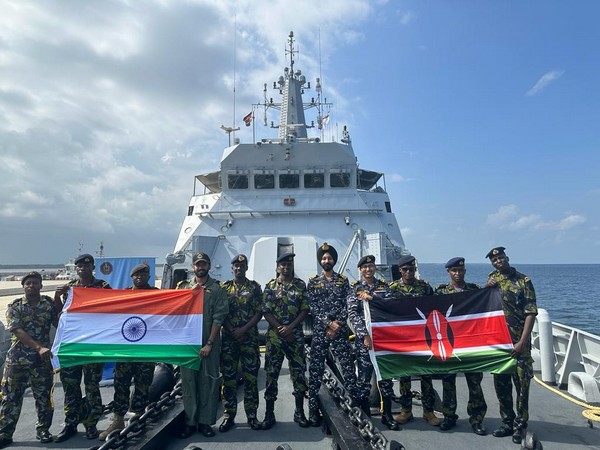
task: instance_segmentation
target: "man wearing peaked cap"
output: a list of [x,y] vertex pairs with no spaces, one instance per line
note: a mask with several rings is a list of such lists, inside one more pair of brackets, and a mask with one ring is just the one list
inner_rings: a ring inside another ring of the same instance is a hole
[[311,426],[319,426],[321,422],[321,415],[319,409],[318,394],[322,381],[325,368],[325,361],[330,346],[341,367],[344,381],[344,386],[354,400],[356,397],[356,381],[355,370],[349,338],[350,330],[347,324],[348,315],[346,299],[351,291],[347,277],[338,273],[333,270],[338,258],[338,254],[335,248],[324,242],[317,250],[317,258],[322,269],[320,273],[311,277],[307,286],[307,293],[312,316],[314,321],[313,334],[310,350],[309,383],[309,422]]
[[[504,313],[514,347],[510,355],[517,360],[517,374],[494,374],[494,385],[499,402],[502,424],[492,433],[496,437],[504,437],[512,434],[513,443],[520,443],[525,436],[529,417],[528,406],[530,382],[533,375],[533,360],[531,356],[531,342],[530,337],[537,312],[536,294],[530,278],[511,267],[504,247],[495,247],[486,254],[495,270],[489,274],[486,286],[496,286],[500,289]],[[512,394],[512,386],[514,382],[516,392],[516,414],[513,409]]]
[[248,424],[254,430],[259,430],[261,426],[257,418],[257,411],[259,400],[257,378],[260,365],[259,335],[257,325],[262,315],[262,291],[260,286],[256,281],[247,279],[248,261],[246,255],[238,254],[231,261],[231,267],[235,278],[221,283],[222,288],[226,291],[229,304],[229,314],[223,325],[221,360],[221,372],[223,376],[222,396],[223,400],[224,419],[219,427],[219,432],[226,432],[234,426],[234,419],[237,413],[238,366],[241,366],[244,389],[244,408]]
[[[482,372],[464,373],[468,387],[469,395],[467,407],[467,411],[469,415],[469,421],[474,432],[479,435],[486,435],[487,432],[483,424],[483,420],[487,410],[487,406],[481,386],[483,376]],[[445,265],[450,278],[450,282],[446,284],[441,284],[436,287],[435,292],[436,295],[450,294],[469,290],[480,289],[476,284],[465,282],[464,278],[466,271],[464,257],[453,257]],[[442,411],[444,415],[444,419],[439,428],[444,431],[449,430],[455,426],[458,418],[456,414],[457,403],[456,396],[456,374],[450,374],[442,376],[443,384],[443,394]]]
[[2,385],[3,398],[0,403],[0,449],[13,443],[13,436],[21,410],[25,390],[30,387],[34,398],[37,417],[36,436],[42,443],[52,442],[53,438],[49,430],[51,425],[54,411],[52,400],[53,374],[51,363],[51,347],[50,334],[51,326],[57,326],[59,311],[52,298],[41,294],[42,276],[37,272],[29,272],[21,279],[24,295],[9,303],[6,311],[7,329],[11,335],[11,343],[6,355]]
[[225,291],[221,288],[218,281],[209,276],[211,266],[210,259],[206,253],[200,252],[194,255],[192,267],[194,277],[177,283],[177,289],[203,289],[202,345],[200,353],[202,371],[198,371],[181,366],[181,375],[185,421],[185,426],[177,436],[182,439],[187,439],[198,430],[204,437],[213,437],[215,433],[211,425],[215,423],[219,399],[217,394],[220,388],[220,370],[221,328],[229,312],[229,305]]
[[[154,363],[135,362],[116,362],[114,370],[114,380],[113,413],[110,424],[107,429],[99,434],[99,440],[104,441],[110,433],[116,430],[122,430],[125,426],[124,421],[124,417],[131,405],[131,411],[140,416],[144,411],[149,402],[148,399],[149,388],[153,380],[155,365]],[[134,285],[128,287],[129,290],[148,289],[159,289],[149,284],[150,274],[150,268],[148,264],[144,263],[140,263],[133,268],[129,273]],[[133,396],[130,403],[130,387],[133,380],[134,386]]]
[[[363,302],[375,299],[386,299],[392,297],[387,281],[375,277],[377,269],[375,265],[376,258],[372,255],[366,255],[359,260],[358,264],[361,280],[353,283],[347,302],[348,315],[355,332],[354,346],[357,363],[357,403],[369,418],[371,413],[370,403],[371,381],[374,369],[369,353],[373,348],[373,343],[365,323]],[[399,426],[392,414],[393,380],[388,379],[378,381],[378,388],[382,406],[381,423],[391,430],[398,430]]]
[[294,253],[287,253],[277,258],[277,278],[271,280],[266,284],[263,294],[263,314],[269,325],[265,347],[265,360],[266,386],[264,396],[266,404],[265,418],[262,423],[262,429],[269,429],[277,423],[274,413],[274,404],[277,398],[278,388],[278,379],[284,357],[287,358],[293,386],[293,395],[296,400],[296,407],[293,420],[303,427],[309,426],[301,406],[307,388],[305,374],[306,368],[304,348],[304,334],[302,328],[302,323],[308,314],[309,310],[305,281],[294,277]]
[[[394,297],[400,299],[403,297],[417,297],[433,295],[433,288],[424,280],[416,278],[416,258],[410,254],[401,258],[398,262],[401,278],[391,283],[390,288]],[[432,426],[437,426],[441,423],[433,411],[435,398],[431,376],[422,375],[421,378],[421,385],[423,409],[423,417],[428,424]],[[400,377],[400,397],[401,411],[394,419],[401,424],[413,419],[412,406],[411,376]]]
[[[61,367],[60,376],[64,391],[65,426],[54,439],[55,442],[63,442],[75,435],[77,431],[77,425],[81,422],[86,428],[85,436],[89,439],[96,439],[99,435],[97,424],[103,411],[102,401],[99,386],[102,376],[104,366],[103,362],[69,367]],[[54,299],[58,308],[62,310],[63,303],[71,287],[86,288],[98,288],[111,289],[110,285],[104,280],[95,278],[93,272],[95,267],[93,255],[88,254],[81,254],[74,261],[76,268],[78,279],[57,288]],[[85,388],[85,400],[82,396],[80,385],[83,377]]]

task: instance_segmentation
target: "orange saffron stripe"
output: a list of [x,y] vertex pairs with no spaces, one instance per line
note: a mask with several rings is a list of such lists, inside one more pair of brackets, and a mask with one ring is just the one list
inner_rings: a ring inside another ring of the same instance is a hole
[[143,290],[120,290],[85,288],[73,288],[73,298],[67,312],[80,313],[129,314],[178,315],[203,314],[203,297],[204,289],[192,290],[185,289],[175,290]]

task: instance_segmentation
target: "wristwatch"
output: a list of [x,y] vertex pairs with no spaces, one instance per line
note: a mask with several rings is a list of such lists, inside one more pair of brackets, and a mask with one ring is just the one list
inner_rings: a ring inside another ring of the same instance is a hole
[[213,340],[209,339],[208,341],[207,339],[206,345],[208,345],[212,346],[214,342]]

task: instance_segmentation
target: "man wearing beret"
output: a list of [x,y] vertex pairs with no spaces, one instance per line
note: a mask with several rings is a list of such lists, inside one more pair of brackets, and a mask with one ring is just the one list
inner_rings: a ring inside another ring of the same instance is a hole
[[[87,439],[95,439],[100,435],[96,426],[103,411],[99,384],[101,380],[104,366],[103,362],[60,368],[60,377],[64,392],[65,426],[54,439],[55,443],[65,441],[77,433],[77,425],[81,422],[85,427],[86,431],[85,435]],[[83,288],[93,288],[112,289],[106,281],[95,278],[93,273],[95,268],[93,255],[83,254],[74,259],[78,278],[60,287],[56,290],[54,299],[58,307],[62,310],[63,305],[70,288],[74,287]],[[86,397],[83,399],[80,384],[83,376]]]
[[[375,278],[376,269],[374,255],[366,255],[360,259],[357,265],[361,276],[361,280],[353,283],[347,303],[348,315],[355,332],[355,339],[354,343],[358,369],[357,394],[357,400],[362,410],[370,417],[370,404],[371,382],[373,371],[373,366],[368,352],[373,348],[372,341],[365,324],[363,302],[375,299],[382,299],[391,298],[391,293],[388,284],[384,280]],[[392,415],[393,380],[387,379],[378,382],[382,406],[381,422],[390,430],[398,430],[399,426]]]
[[[427,282],[416,278],[416,262],[415,257],[409,255],[401,258],[398,263],[401,275],[400,279],[394,282],[389,286],[395,298],[428,296],[434,294],[433,289]],[[421,389],[423,409],[423,417],[430,426],[438,426],[440,421],[433,412],[435,397],[432,380],[431,376],[421,376]],[[396,421],[402,424],[413,419],[412,406],[411,377],[400,377],[400,396],[401,412],[395,417]]]
[[197,430],[206,437],[211,437],[215,435],[211,425],[215,423],[219,400],[219,390],[221,385],[220,368],[220,353],[221,345],[220,330],[229,312],[229,305],[226,293],[220,286],[219,282],[209,276],[211,266],[210,257],[206,253],[200,252],[194,255],[192,259],[193,278],[179,282],[176,289],[203,289],[202,347],[199,356],[201,360],[200,371],[181,366],[181,375],[185,421],[185,427],[179,435],[180,439],[187,439]]
[[[481,386],[481,382],[483,378],[483,372],[470,372],[465,374],[465,378],[467,383],[469,394],[469,398],[467,406],[467,411],[469,415],[469,421],[475,433],[482,436],[488,434],[482,423],[487,410],[487,406]],[[435,294],[441,295],[448,294],[470,290],[479,289],[476,284],[465,282],[465,259],[461,257],[457,257],[449,259],[445,266],[450,278],[450,282],[446,284],[441,284],[436,287]],[[439,428],[444,431],[449,430],[455,426],[458,418],[456,414],[457,403],[456,392],[456,374],[449,374],[442,377],[443,387],[443,400],[442,404],[443,408],[444,419]]]
[[[116,362],[114,372],[114,383],[113,416],[108,428],[99,435],[99,440],[104,441],[112,431],[124,429],[124,417],[128,410],[130,405],[130,389],[132,378],[134,382],[134,391],[131,400],[131,409],[134,414],[139,416],[143,413],[148,403],[148,392],[153,379],[155,364],[143,362]],[[149,284],[150,274],[150,268],[146,263],[142,263],[135,266],[130,273],[133,283],[134,284],[126,289],[136,290],[141,289],[159,289]]]
[[269,429],[276,423],[274,412],[274,404],[277,399],[278,389],[278,379],[284,357],[287,358],[293,386],[293,395],[296,400],[296,406],[294,414],[294,421],[303,427],[309,426],[303,408],[303,401],[307,388],[305,376],[306,368],[304,346],[304,334],[301,326],[309,311],[305,282],[298,278],[294,277],[294,253],[287,253],[280,256],[277,260],[277,278],[270,280],[265,287],[263,294],[263,314],[269,325],[265,348],[265,361],[266,387],[264,396],[266,403],[266,410],[262,428]]
[[[504,437],[512,434],[513,442],[519,444],[525,435],[529,416],[528,407],[530,382],[533,375],[533,360],[531,356],[531,345],[530,336],[537,313],[536,295],[531,279],[510,266],[504,247],[495,247],[486,254],[495,270],[489,274],[486,286],[496,286],[500,289],[505,317],[514,347],[510,355],[517,360],[517,369],[515,374],[494,374],[494,383],[497,396],[500,404],[501,426],[492,433],[496,437]],[[517,396],[516,401],[516,415],[513,409],[512,390],[512,382],[514,384]]]
[[348,325],[347,298],[350,292],[350,287],[347,277],[333,271],[338,258],[338,253],[334,247],[325,243],[317,249],[317,260],[322,268],[321,273],[313,276],[308,280],[307,293],[311,312],[314,321],[313,334],[310,350],[309,383],[309,422],[311,426],[319,426],[321,422],[318,400],[318,392],[321,385],[325,367],[325,361],[330,345],[340,365],[344,381],[344,386],[354,400],[356,397],[356,379],[354,363],[349,339],[350,331]]
[[6,356],[2,381],[2,399],[0,403],[0,449],[12,444],[12,438],[21,410],[23,397],[26,389],[30,386],[34,397],[37,415],[36,438],[43,443],[51,442],[53,438],[49,431],[51,424],[54,410],[51,396],[53,387],[53,371],[50,362],[51,353],[50,334],[51,325],[57,326],[59,311],[51,298],[41,294],[42,276],[37,272],[29,272],[21,280],[25,296],[16,299],[8,305],[6,313],[7,328],[11,333],[11,344]]
[[257,325],[262,316],[262,289],[256,281],[247,279],[248,261],[247,255],[239,254],[232,259],[231,266],[234,278],[220,284],[227,294],[229,305],[229,314],[223,325],[221,360],[221,371],[223,375],[223,388],[222,393],[223,399],[224,419],[219,428],[219,432],[226,432],[234,425],[234,421],[237,411],[237,390],[238,368],[241,363],[244,388],[244,407],[248,424],[254,430],[260,430],[260,423],[257,418],[257,412],[259,400],[257,378],[260,365],[260,357],[258,333]]

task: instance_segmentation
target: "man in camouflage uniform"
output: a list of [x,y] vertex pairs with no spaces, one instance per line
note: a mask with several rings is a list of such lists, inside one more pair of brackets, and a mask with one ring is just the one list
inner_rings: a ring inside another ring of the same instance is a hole
[[[131,409],[137,416],[142,415],[148,403],[148,397],[149,389],[153,379],[155,363],[135,362],[130,363],[126,362],[116,362],[114,372],[113,418],[108,428],[99,435],[99,439],[104,441],[112,431],[124,429],[124,417],[129,408],[130,400],[130,389],[132,378],[134,382],[134,391],[131,397]],[[159,289],[149,284],[150,272],[150,268],[147,264],[143,263],[135,266],[130,273],[133,283],[128,289],[138,290],[139,289]]]
[[[510,355],[517,360],[516,374],[494,374],[494,383],[497,396],[500,404],[501,426],[492,433],[496,437],[504,437],[512,434],[513,443],[521,443],[526,431],[529,416],[528,406],[530,382],[533,375],[533,360],[531,356],[531,345],[530,336],[537,313],[536,295],[531,279],[510,266],[508,256],[504,253],[505,247],[495,247],[486,256],[490,261],[495,270],[489,274],[486,286],[496,286],[500,289],[505,317],[514,347]],[[514,384],[517,396],[516,403],[516,415],[513,409],[512,390],[512,382]]]
[[[416,278],[416,262],[414,256],[404,256],[399,260],[398,264],[401,274],[401,279],[393,282],[390,286],[394,298],[428,296],[433,294],[433,288],[425,281]],[[432,376],[421,376],[421,390],[423,410],[423,417],[431,426],[438,426],[440,421],[433,412],[435,397],[432,380]],[[412,406],[411,377],[400,377],[400,397],[401,411],[395,418],[396,421],[403,424],[413,419]]]
[[224,419],[219,428],[219,432],[226,432],[234,425],[234,421],[237,411],[237,389],[238,367],[241,363],[244,386],[244,407],[248,424],[254,431],[261,428],[256,415],[259,401],[257,379],[260,362],[260,355],[257,325],[262,316],[262,291],[260,286],[256,281],[247,279],[248,260],[245,255],[241,254],[234,257],[231,262],[234,279],[221,283],[222,288],[226,291],[229,303],[229,314],[223,325],[221,359],[221,371],[223,375],[223,399]]
[[42,286],[42,276],[37,272],[30,272],[21,279],[25,295],[9,304],[6,312],[7,328],[12,334],[10,347],[6,355],[2,385],[2,400],[0,404],[0,449],[10,445],[20,415],[24,393],[29,384],[34,397],[38,420],[36,424],[36,438],[43,443],[52,442],[52,436],[49,431],[53,416],[54,408],[51,396],[53,385],[53,371],[50,362],[51,355],[50,332],[51,325],[57,326],[59,312],[51,297],[40,294]]
[[304,428],[309,426],[303,408],[303,400],[307,387],[305,377],[305,369],[304,334],[301,325],[309,311],[305,282],[298,278],[294,277],[294,253],[287,253],[277,258],[277,267],[278,277],[269,281],[265,287],[263,294],[263,314],[269,325],[265,349],[265,361],[266,387],[264,396],[266,403],[266,410],[262,428],[269,429],[276,423],[274,412],[274,404],[277,398],[278,390],[278,379],[284,357],[287,358],[293,386],[293,394],[296,400],[296,408],[294,414],[294,421]]
[[[95,439],[100,435],[96,426],[103,411],[102,401],[99,386],[102,376],[104,363],[94,363],[63,368],[60,369],[60,377],[64,392],[65,427],[55,437],[54,442],[64,442],[77,433],[77,425],[81,422],[85,426],[87,439]],[[98,288],[111,289],[110,285],[105,281],[94,277],[93,272],[95,268],[93,255],[83,253],[74,260],[78,278],[56,289],[54,301],[62,310],[63,300],[72,287],[84,288]],[[83,375],[86,396],[82,398],[81,381]]]
[[210,257],[206,253],[200,252],[193,256],[192,265],[195,277],[179,282],[176,289],[204,289],[203,298],[202,343],[200,354],[201,361],[200,370],[181,367],[181,375],[183,399],[185,418],[185,426],[178,436],[182,439],[187,439],[198,430],[204,437],[214,437],[215,433],[211,425],[216,422],[216,416],[219,403],[219,391],[222,380],[220,372],[221,328],[229,313],[229,304],[226,293],[221,287],[218,281],[209,276],[211,265]]
[[[470,372],[464,374],[467,383],[469,394],[469,398],[467,406],[467,411],[469,415],[469,421],[475,433],[482,436],[488,434],[482,423],[487,410],[487,406],[481,386],[481,382],[483,378],[483,372]],[[450,259],[445,266],[450,277],[450,282],[446,284],[441,284],[436,287],[435,294],[450,294],[470,290],[479,289],[478,285],[471,283],[467,283],[464,279],[466,271],[465,266],[465,259],[461,257],[456,257]],[[449,374],[442,377],[443,387],[443,400],[442,404],[443,408],[444,419],[439,428],[444,431],[449,430],[455,426],[458,418],[456,414],[457,405],[456,392],[456,374]]]
[[338,255],[334,247],[325,243],[317,249],[317,258],[322,268],[322,272],[311,277],[307,286],[307,293],[311,312],[314,321],[313,334],[310,350],[309,383],[309,422],[311,426],[319,426],[321,422],[318,400],[318,394],[322,381],[327,353],[330,346],[339,362],[344,380],[344,386],[352,398],[356,399],[356,379],[354,363],[349,338],[350,331],[348,325],[347,299],[350,291],[349,283],[347,277],[333,271]]
[[[389,286],[384,280],[375,278],[376,267],[374,255],[367,255],[360,259],[357,266],[360,272],[361,280],[353,283],[347,303],[349,319],[355,331],[355,353],[358,367],[357,400],[362,410],[370,417],[370,403],[371,381],[373,373],[373,366],[368,353],[373,347],[372,341],[365,324],[363,302],[375,299],[386,299],[391,297]],[[393,380],[387,379],[378,382],[382,405],[382,424],[391,430],[398,430],[399,426],[392,416],[391,405],[393,394]]]

